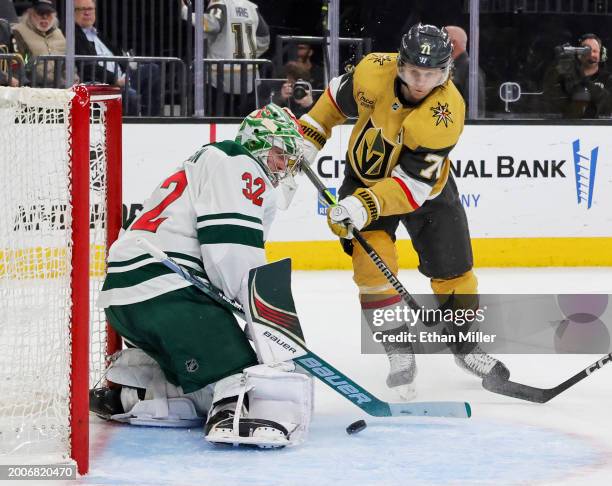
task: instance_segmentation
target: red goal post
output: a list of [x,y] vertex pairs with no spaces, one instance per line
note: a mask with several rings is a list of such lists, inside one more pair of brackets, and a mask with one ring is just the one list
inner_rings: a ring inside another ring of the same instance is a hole
[[0,389],[0,463],[59,463],[75,461],[80,474],[88,472],[89,447],[88,389],[100,382],[109,355],[121,347],[120,339],[107,326],[103,312],[94,305],[106,271],[106,254],[111,243],[117,238],[122,222],[121,187],[121,96],[118,88],[106,86],[77,86],[71,90],[0,88],[0,173],[3,181],[0,195]]

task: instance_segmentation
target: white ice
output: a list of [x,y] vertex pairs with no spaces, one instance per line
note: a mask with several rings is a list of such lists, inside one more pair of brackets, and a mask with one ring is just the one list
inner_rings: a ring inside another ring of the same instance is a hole
[[[317,382],[316,415],[308,441],[303,446],[279,451],[214,448],[204,441],[202,430],[165,430],[110,424],[92,417],[91,473],[80,481],[84,484],[157,485],[416,485],[535,484],[612,485],[612,366],[604,368],[546,404],[533,404],[489,393],[475,379],[456,367],[451,356],[418,356],[418,400],[467,400],[473,407],[472,419],[373,418]],[[384,385],[388,365],[385,356],[360,354],[360,319],[356,291],[349,272],[332,271],[328,272],[294,272],[293,293],[308,344],[317,353],[385,401],[398,400]],[[532,269],[478,269],[481,293],[561,293],[600,292],[612,294],[612,268],[540,268]],[[513,380],[544,387],[552,387],[596,360],[597,356],[513,355],[502,357],[511,370]],[[402,271],[399,278],[413,293],[429,293],[429,282],[415,271]],[[348,436],[344,427],[362,417],[369,426],[359,434]]]

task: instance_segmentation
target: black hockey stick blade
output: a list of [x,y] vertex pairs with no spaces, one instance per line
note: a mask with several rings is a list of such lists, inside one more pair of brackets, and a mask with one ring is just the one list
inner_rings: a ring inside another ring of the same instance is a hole
[[583,370],[577,373],[565,381],[553,388],[540,388],[522,384],[508,380],[500,380],[493,377],[485,377],[482,382],[482,386],[487,390],[495,393],[519,399],[536,403],[546,403],[602,367],[606,364],[612,361],[612,353],[610,353]]

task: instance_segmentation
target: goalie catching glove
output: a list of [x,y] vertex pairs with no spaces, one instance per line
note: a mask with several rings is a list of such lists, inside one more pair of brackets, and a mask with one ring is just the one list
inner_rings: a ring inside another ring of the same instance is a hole
[[367,226],[372,222],[378,219],[380,210],[380,205],[375,195],[369,189],[363,188],[359,188],[350,196],[343,199],[337,204],[329,207],[327,214],[328,225],[333,233],[341,238],[351,239],[353,236],[349,226],[359,230]]

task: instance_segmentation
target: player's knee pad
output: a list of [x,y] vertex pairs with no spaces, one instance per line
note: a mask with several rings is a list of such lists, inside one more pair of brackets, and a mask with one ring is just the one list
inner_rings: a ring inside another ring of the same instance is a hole
[[[354,275],[354,280],[358,287],[363,300],[368,300],[372,299],[377,300],[388,298],[389,294],[396,293],[392,286],[387,279],[373,262],[371,258],[359,244],[355,244],[352,256]],[[363,232],[362,235],[375,250],[393,273],[397,275],[398,267],[398,259],[396,247],[390,235],[384,231],[380,230]],[[369,296],[384,295],[381,298]]]
[[215,384],[213,401],[214,405],[209,414],[206,430],[206,440],[210,442],[265,447],[280,447],[299,444],[306,439],[311,419],[313,408],[314,385],[311,376],[287,370],[294,369],[293,363],[280,363],[276,365],[258,365],[247,368],[240,374],[233,375],[221,380]]
[[[187,394],[183,393],[182,388],[168,382],[157,362],[140,349],[130,348],[117,353],[105,376],[108,380],[123,386],[121,392],[121,402],[125,413],[112,415],[111,420],[137,425],[168,427],[191,427],[203,425],[207,413],[212,402],[212,387],[209,386]],[[137,389],[145,390],[144,400],[139,398]]]

